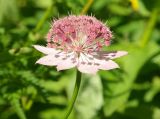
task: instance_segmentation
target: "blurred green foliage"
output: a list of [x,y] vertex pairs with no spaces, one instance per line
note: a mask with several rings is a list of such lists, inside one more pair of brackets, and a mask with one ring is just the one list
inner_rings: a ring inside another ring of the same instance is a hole
[[160,119],[160,34],[160,4],[159,0],[77,0],[0,0],[0,119],[60,119],[65,110],[72,93],[75,80],[75,69],[73,69],[66,71],[57,72],[54,67],[50,67],[35,65],[35,61],[43,55],[37,52],[32,46],[34,44],[40,44],[45,45],[45,37],[50,27],[50,23],[53,18],[57,18],[65,16],[69,14],[80,14],[85,13],[89,15],[93,15],[109,25],[114,35],[113,41],[110,47],[104,48],[107,50],[125,50],[129,52],[128,56],[116,60],[120,65],[121,68],[109,71],[101,71],[95,76],[83,75],[83,80],[78,98],[73,111],[69,119]]

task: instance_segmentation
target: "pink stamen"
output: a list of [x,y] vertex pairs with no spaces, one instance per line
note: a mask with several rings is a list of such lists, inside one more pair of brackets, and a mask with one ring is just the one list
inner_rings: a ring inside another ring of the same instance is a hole
[[[63,19],[56,20],[53,22],[50,30],[47,36],[47,41],[49,45],[48,45],[49,47],[53,45],[50,45],[51,41],[55,44],[57,44],[53,46],[57,46],[58,49],[57,42],[61,47],[61,48],[66,50],[68,47],[68,50],[73,50],[76,52],[83,52],[83,50],[90,52],[94,50],[94,51],[97,50],[97,51],[101,49],[103,45],[107,45],[106,46],[110,45],[110,41],[112,36],[111,32],[108,27],[105,26],[102,22],[98,21],[95,17],[87,16],[81,15],[83,16],[76,16],[72,15],[72,16],[61,18]],[[87,36],[87,40],[86,38],[84,42],[83,40],[85,39],[80,39],[84,37],[82,36]],[[85,44],[87,45],[84,45]],[[72,48],[73,47],[75,48]],[[92,47],[94,48],[91,48]]]

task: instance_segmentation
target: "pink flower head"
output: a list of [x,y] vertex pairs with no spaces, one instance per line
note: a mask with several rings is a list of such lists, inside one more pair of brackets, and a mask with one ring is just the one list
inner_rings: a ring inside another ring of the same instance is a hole
[[102,47],[105,46],[109,46],[111,40],[112,34],[109,28],[95,18],[90,16],[86,16],[82,15],[83,16],[70,16],[57,20],[53,22],[48,34],[47,35],[47,47],[36,45],[34,45],[35,48],[46,55],[38,60],[36,63],[43,64],[41,65],[56,66],[58,71],[59,70],[63,70],[75,67],[77,67],[80,72],[86,73],[95,74],[99,69],[106,70],[114,69],[119,67],[112,59],[125,55],[128,53],[125,51],[121,51],[107,52],[101,51]]

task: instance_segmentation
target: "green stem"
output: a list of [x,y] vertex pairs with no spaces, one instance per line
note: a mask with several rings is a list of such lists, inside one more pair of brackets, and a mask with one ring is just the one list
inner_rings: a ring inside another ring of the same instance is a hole
[[156,25],[156,23],[158,16],[158,8],[154,8],[151,14],[151,16],[148,22],[146,29],[145,29],[141,39],[140,45],[143,47],[147,44],[149,40],[155,25]]
[[50,6],[49,6],[45,12],[44,16],[43,16],[41,20],[40,18],[40,20],[33,31],[36,32],[40,29],[41,29],[42,26],[50,14],[52,9],[52,5]]
[[87,13],[87,12],[91,6],[93,2],[93,0],[88,0],[88,1],[84,7],[83,8],[80,14],[82,15]]
[[73,107],[77,97],[79,91],[81,80],[81,71],[80,73],[77,69],[76,80],[74,90],[72,97],[67,108],[66,115],[65,113],[64,119],[68,119],[69,116],[72,111]]

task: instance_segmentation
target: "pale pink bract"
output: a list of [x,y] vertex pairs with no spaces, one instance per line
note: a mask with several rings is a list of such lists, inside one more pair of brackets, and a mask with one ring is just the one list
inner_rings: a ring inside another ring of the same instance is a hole
[[47,47],[42,46],[38,45],[34,45],[35,48],[46,55],[38,60],[36,63],[49,66],[56,66],[58,70],[62,70],[69,69],[74,67],[78,67],[77,68],[80,72],[85,73],[95,74],[99,69],[106,70],[114,69],[119,67],[112,59],[120,57],[127,54],[127,52],[125,51],[119,51],[109,52],[101,51],[101,49],[105,44],[106,46],[110,45],[112,34],[109,28],[105,26],[102,22],[98,21],[95,17],[87,16],[81,15],[83,16],[75,16],[71,16],[65,17],[61,19],[53,21],[51,28],[49,32],[47,35]]

